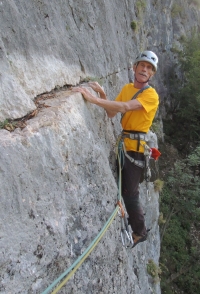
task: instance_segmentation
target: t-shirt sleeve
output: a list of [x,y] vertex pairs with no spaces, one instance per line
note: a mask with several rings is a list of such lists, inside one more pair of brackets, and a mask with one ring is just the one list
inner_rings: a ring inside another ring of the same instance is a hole
[[145,93],[145,91],[140,94],[136,99],[140,102],[146,111],[147,113],[154,109],[154,108],[158,106],[159,102],[159,97],[157,93],[154,89],[150,89],[149,91]]

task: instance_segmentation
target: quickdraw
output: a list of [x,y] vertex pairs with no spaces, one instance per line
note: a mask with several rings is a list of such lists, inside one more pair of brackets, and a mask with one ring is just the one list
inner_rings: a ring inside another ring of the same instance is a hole
[[120,234],[122,242],[122,244],[125,248],[129,247],[133,247],[134,243],[132,237],[132,235],[129,229],[128,221],[125,215],[123,218],[121,216],[121,230]]
[[147,199],[150,200],[149,185],[149,184],[151,177],[150,163],[150,159],[152,154],[152,151],[150,147],[146,144],[144,144],[144,149],[145,163],[145,167],[144,172],[145,174],[144,178],[146,182],[146,189],[147,195]]
[[125,211],[120,200],[119,202],[118,200],[117,204],[120,208],[120,213],[118,210],[119,215],[121,218],[121,229],[120,233],[122,244],[125,248],[130,247],[132,247],[134,244],[132,237],[132,235],[129,229],[128,221],[126,215],[125,216]]

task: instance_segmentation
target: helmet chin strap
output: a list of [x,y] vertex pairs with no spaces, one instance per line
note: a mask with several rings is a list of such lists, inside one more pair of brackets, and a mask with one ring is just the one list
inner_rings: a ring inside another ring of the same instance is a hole
[[145,82],[141,82],[137,80],[136,76],[135,75],[135,80],[139,83],[144,84],[149,82],[150,80],[150,78],[146,81]]

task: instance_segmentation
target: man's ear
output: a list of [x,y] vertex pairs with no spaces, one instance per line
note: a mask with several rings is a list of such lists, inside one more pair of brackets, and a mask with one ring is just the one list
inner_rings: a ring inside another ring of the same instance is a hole
[[136,68],[136,64],[134,64],[133,66],[133,70],[135,73]]

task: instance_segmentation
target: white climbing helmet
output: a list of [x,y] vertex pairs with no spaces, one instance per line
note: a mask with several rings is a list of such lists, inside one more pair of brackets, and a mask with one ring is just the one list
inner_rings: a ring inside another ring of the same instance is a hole
[[148,62],[153,65],[155,71],[157,71],[158,58],[156,54],[154,52],[150,51],[143,51],[143,53],[142,51],[136,59],[134,63],[135,64],[141,61],[145,61]]

